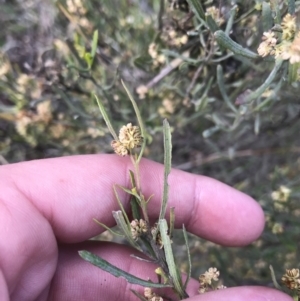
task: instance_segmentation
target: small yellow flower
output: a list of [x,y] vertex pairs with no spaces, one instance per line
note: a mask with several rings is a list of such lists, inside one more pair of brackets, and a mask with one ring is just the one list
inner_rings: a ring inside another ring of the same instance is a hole
[[153,293],[151,288],[147,287],[145,287],[144,290],[144,296],[148,299],[152,297]]
[[275,58],[279,58],[284,60],[288,60],[290,57],[290,50],[291,42],[289,41],[283,41],[283,42],[276,46],[274,53],[275,57]]
[[275,37],[275,36],[274,32],[268,31],[269,32],[264,32],[262,38],[263,41],[260,44],[257,50],[259,55],[263,57],[264,57],[270,54],[273,55],[275,44],[276,46],[277,40]]
[[281,279],[284,285],[288,288],[293,290],[294,289],[299,289],[300,287],[299,270],[300,269],[290,269],[292,270],[287,269],[285,274],[283,275]]
[[163,298],[157,295],[153,292],[151,288],[145,287],[144,290],[144,296],[145,296],[147,300],[152,301],[163,301]]
[[280,234],[284,232],[283,224],[281,223],[274,223],[274,224],[272,228],[272,233],[275,234]]
[[134,126],[133,127],[131,123],[129,123],[125,126],[124,126],[120,129],[119,136],[119,140],[113,140],[111,144],[112,148],[114,149],[115,153],[121,156],[125,156],[129,154],[130,150],[136,147],[140,147],[143,141],[140,130],[138,126]]
[[132,221],[130,225],[131,225],[131,233],[134,240],[137,240],[142,234],[147,232],[148,229],[147,224],[143,219],[140,219],[139,221],[136,219]]
[[113,140],[111,143],[111,145],[116,154],[120,156],[124,156],[128,155],[128,151],[126,147],[119,141]]
[[267,56],[267,55],[271,54],[271,53],[273,49],[267,42],[263,41],[264,42],[261,42],[257,50],[259,55],[263,57]]
[[205,273],[200,275],[199,279],[200,287],[198,291],[200,292],[198,293],[203,293],[209,290],[210,285],[211,287],[212,281],[218,281],[218,276],[219,278],[220,272],[215,268],[210,267]]
[[206,8],[206,15],[211,15],[211,17],[215,20],[218,25],[222,25],[225,21],[220,15],[220,11],[217,7],[213,6]]
[[283,202],[287,202],[288,199],[290,195],[291,191],[292,190],[283,185],[281,185],[277,191],[273,191],[271,195],[272,199],[275,201]]
[[218,281],[218,276],[219,278],[220,272],[216,269],[218,268],[209,268],[208,271],[205,272],[206,279],[207,279],[210,285],[212,280],[217,281]]
[[130,123],[126,124],[128,125],[122,127],[120,130],[119,136],[119,140],[124,146],[126,148],[129,150],[134,148],[136,147],[140,147],[143,141],[143,136],[142,138],[140,130],[138,126],[132,126],[132,124]]
[[296,31],[296,17],[289,14],[287,14],[283,19],[281,25],[283,31],[282,38],[284,40],[289,40],[293,39]]
[[275,46],[277,42],[277,38],[276,40],[274,32],[268,31],[269,32],[264,32],[263,35],[262,40],[269,44],[269,45],[274,46]]

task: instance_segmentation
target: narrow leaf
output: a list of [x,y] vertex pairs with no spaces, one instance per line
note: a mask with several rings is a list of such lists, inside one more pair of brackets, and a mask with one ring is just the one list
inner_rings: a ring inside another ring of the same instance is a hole
[[288,0],[288,13],[292,15],[296,14],[295,13],[295,0]]
[[122,79],[121,81],[123,86],[132,104],[135,111],[136,116],[138,120],[139,125],[141,130],[141,134],[143,138],[143,140],[140,153],[139,156],[137,160],[137,165],[139,162],[143,154],[146,143],[146,133],[142,117],[141,116],[138,106],[130,92]]
[[136,187],[136,184],[134,172],[131,170],[129,170],[130,175],[130,179],[132,187]]
[[221,65],[219,64],[217,67],[217,81],[219,89],[224,100],[226,104],[233,112],[237,113],[238,111],[234,105],[233,105],[226,92],[225,87],[224,80],[223,69]]
[[125,192],[131,195],[137,197],[135,198],[140,199],[140,196],[138,195],[135,187],[131,189],[129,189],[123,186],[119,185],[114,185],[116,186],[123,190]]
[[279,290],[283,290],[282,288],[278,283],[276,279],[275,273],[273,268],[271,264],[269,267],[269,268],[271,272],[271,276],[273,283],[276,289],[277,288]]
[[168,180],[168,176],[171,170],[172,147],[171,138],[171,133],[170,126],[166,118],[163,122],[164,145],[164,180],[163,195],[162,199],[160,212],[159,219],[163,219],[165,216],[168,198],[169,190]]
[[231,30],[232,30],[232,28],[236,14],[238,6],[236,5],[235,5],[231,8],[230,13],[230,15],[227,22],[225,32],[226,35],[229,35]]
[[282,65],[283,61],[281,60],[277,60],[273,69],[267,78],[260,87],[259,87],[254,91],[247,96],[245,100],[246,103],[251,101],[255,99],[260,97],[269,87],[275,78]]
[[262,19],[263,29],[264,31],[268,31],[272,28],[273,24],[272,9],[271,11],[270,3],[263,1],[262,6]]
[[179,294],[180,298],[185,298],[189,297],[185,291],[184,290],[181,284],[181,276],[178,272],[174,258],[174,257],[171,245],[171,241],[168,235],[168,228],[167,223],[165,219],[160,219],[159,222],[159,227],[162,240],[164,249],[169,272],[171,276],[177,293]]
[[194,13],[200,20],[205,21],[205,13],[201,3],[201,1],[197,0],[187,0],[188,3],[191,9]]
[[184,224],[183,225],[183,233],[186,247],[187,251],[188,267],[187,277],[185,283],[183,287],[184,290],[186,290],[186,288],[191,277],[191,268],[192,266],[191,261],[191,257],[189,247],[187,231],[186,230]]
[[130,203],[132,215],[134,219],[140,220],[141,217],[138,203],[135,197],[133,195],[130,200]]
[[298,78],[298,71],[300,67],[300,63],[295,63],[293,64],[289,63],[288,68],[288,83],[291,84],[294,82],[296,82]]
[[172,239],[174,230],[175,222],[175,207],[171,207],[170,210],[170,228],[169,233],[170,239]]
[[116,189],[116,186],[118,186],[118,185],[114,185],[113,188],[115,196],[117,200],[119,206],[126,221],[129,226],[130,222],[126,212],[120,199]]
[[95,30],[93,34],[92,46],[91,53],[92,58],[94,59],[96,53],[98,42],[98,30]]
[[252,59],[258,58],[259,56],[255,53],[245,48],[244,48],[240,45],[232,40],[224,31],[220,30],[219,30],[215,32],[214,35],[219,45],[228,49],[234,53],[238,55],[239,55]]
[[116,236],[124,237],[125,236],[119,233],[114,231],[110,228],[104,224],[100,222],[96,219],[94,218],[93,220],[102,227],[109,231],[110,233]]
[[121,211],[113,211],[113,216],[120,230],[121,230],[128,241],[132,246],[140,251],[142,251],[142,249],[141,248],[133,238],[129,227],[125,220],[123,215]]
[[275,21],[276,24],[280,24],[281,22],[281,16],[279,0],[270,0],[270,3],[272,11],[273,17]]
[[102,103],[94,93],[94,96],[97,102],[99,109],[106,124],[111,134],[115,140],[118,140],[116,133],[113,128],[109,118]]
[[206,15],[206,21],[209,28],[212,33],[213,31],[213,33],[217,31],[218,29],[219,31],[219,27],[218,25],[211,15]]
[[140,285],[146,287],[162,288],[166,287],[170,287],[170,285],[163,284],[159,283],[152,283],[154,282],[144,280],[137,277],[122,270],[96,255],[84,250],[83,251],[79,251],[79,255],[85,260],[96,266],[109,273],[116,277],[120,277],[124,278],[130,283]]

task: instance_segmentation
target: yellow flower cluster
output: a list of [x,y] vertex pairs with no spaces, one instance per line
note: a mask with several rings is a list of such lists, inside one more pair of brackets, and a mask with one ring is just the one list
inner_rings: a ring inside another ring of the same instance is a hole
[[117,140],[113,140],[111,144],[112,148],[114,149],[115,153],[121,156],[125,156],[129,154],[131,149],[142,146],[143,138],[140,131],[140,130],[138,126],[134,126],[130,123],[129,123],[125,126],[123,126],[120,130],[119,135],[119,139]]
[[296,17],[289,14],[287,14],[283,19],[281,24],[282,34],[280,43],[278,39],[273,31],[264,32],[262,39],[263,40],[259,46],[257,50],[259,55],[263,57],[270,55],[274,56],[276,59],[289,60],[291,64],[300,63],[300,32],[297,28],[296,21]]
[[223,24],[225,21],[223,17],[221,16],[220,11],[217,7],[213,6],[206,8],[206,15],[211,15],[211,16],[216,22],[219,26]]
[[134,240],[137,240],[142,234],[147,232],[148,228],[147,223],[142,219],[138,220],[136,219],[132,221],[130,225],[131,225],[131,233]]
[[272,192],[271,196],[274,201],[283,202],[287,202],[288,199],[291,193],[291,189],[283,185],[281,185],[278,190]]
[[299,275],[300,277],[299,269],[287,269],[285,274],[283,275],[281,279],[283,284],[288,288],[294,290],[296,290],[300,288],[300,282]]
[[210,267],[205,273],[200,275],[199,280],[200,286],[198,291],[200,292],[198,293],[204,293],[210,290],[217,289],[217,290],[226,288],[226,286],[220,285],[215,288],[212,285],[213,281],[217,281],[219,280],[218,277],[220,276],[220,272],[216,268]]
[[163,301],[163,298],[157,295],[153,292],[151,288],[147,287],[145,287],[144,290],[144,296],[148,299],[146,300],[153,301]]

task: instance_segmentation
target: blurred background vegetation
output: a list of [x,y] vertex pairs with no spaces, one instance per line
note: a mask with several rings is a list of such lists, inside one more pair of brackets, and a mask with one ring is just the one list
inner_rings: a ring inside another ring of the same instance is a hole
[[[282,17],[290,11],[293,4],[298,23],[300,1],[271,1],[209,0],[200,2],[205,13],[206,21],[201,19],[191,7],[191,1],[179,0],[88,0],[22,0],[0,0],[0,152],[1,164],[44,158],[91,153],[111,153],[111,139],[94,100],[93,93],[103,101],[117,129],[124,124],[135,121],[134,112],[119,79],[123,79],[135,96],[147,127],[149,144],[146,153],[147,157],[162,162],[162,120],[167,117],[173,129],[173,166],[183,170],[216,178],[254,197],[263,206],[266,216],[266,228],[261,238],[249,247],[239,249],[225,248],[191,237],[192,258],[195,278],[212,265],[219,269],[226,285],[257,284],[272,285],[268,265],[273,264],[278,279],[286,268],[299,268],[300,178],[300,119],[299,82],[289,80],[289,63],[285,61],[272,81],[256,98],[248,100],[247,96],[264,84],[274,66],[274,59],[258,57],[252,60],[218,45],[214,34],[214,30],[222,30],[240,45],[256,53],[264,32],[279,24]],[[183,269],[186,265],[183,239],[178,237],[177,257]],[[90,53],[95,30],[99,30],[95,56],[91,59]]]

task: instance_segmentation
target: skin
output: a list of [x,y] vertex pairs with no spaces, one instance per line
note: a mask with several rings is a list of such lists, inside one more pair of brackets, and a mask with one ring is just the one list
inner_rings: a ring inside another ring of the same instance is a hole
[[[114,183],[129,187],[128,170],[133,168],[129,158],[121,158],[114,155],[87,155],[41,160],[8,165],[0,167],[0,301],[53,300],[57,301],[106,300],[138,300],[128,289],[133,288],[142,292],[141,288],[128,284],[123,278],[116,278],[82,260],[78,255],[78,251],[85,249],[96,253],[117,266],[141,278],[157,280],[153,274],[154,266],[131,258],[130,254],[137,253],[128,247],[106,242],[85,241],[104,230],[91,220],[96,218],[108,226],[115,225],[111,212],[118,209],[112,188]],[[213,179],[172,169],[169,179],[170,189],[169,206],[175,206],[176,226],[181,227],[183,222],[189,232],[225,246],[244,246],[258,238],[263,230],[264,224],[264,215],[259,205],[250,197],[232,188]],[[290,297],[273,289],[261,287],[239,287],[197,295],[198,283],[193,279],[188,287],[189,301],[217,301],[261,300],[292,301]],[[160,200],[162,193],[163,165],[142,159],[141,168],[141,181],[143,191],[146,197],[154,194],[148,206],[150,218],[154,219],[158,217]],[[128,210],[128,197],[120,191],[120,198]]]

